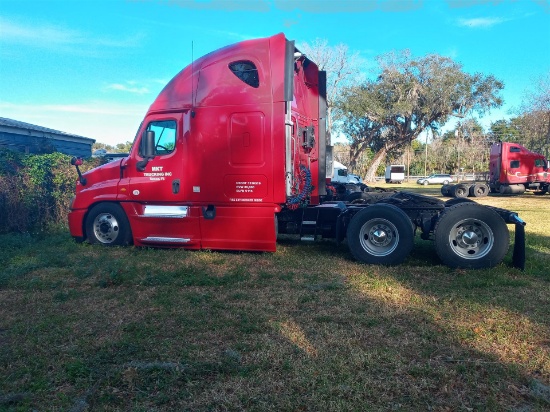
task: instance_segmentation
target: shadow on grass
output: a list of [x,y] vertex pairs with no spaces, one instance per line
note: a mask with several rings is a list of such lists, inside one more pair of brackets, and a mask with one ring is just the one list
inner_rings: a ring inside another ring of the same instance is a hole
[[[521,356],[535,358],[539,352],[526,346],[519,356],[495,350],[493,344],[511,347],[514,332],[528,333],[518,323],[505,330],[506,321],[491,324],[497,332],[483,329],[483,316],[503,306],[514,321],[524,320],[516,312],[540,323],[548,308],[541,308],[539,313],[528,315],[530,308],[510,299],[518,288],[532,295],[541,279],[531,276],[522,284],[521,273],[502,265],[497,272],[454,271],[436,264],[435,252],[429,242],[420,243],[404,265],[390,268],[353,263],[346,246],[327,243],[304,245],[285,239],[276,254],[197,252],[127,248],[108,249],[76,244],[62,236],[56,240],[24,241],[0,255],[6,262],[6,281],[0,288],[0,408],[10,409],[153,410],[302,410],[306,411],[395,410],[540,410],[548,405],[531,387],[549,377],[547,369],[537,372],[535,361],[521,360]],[[496,282],[476,283],[485,276]],[[539,335],[525,335],[529,343]]]

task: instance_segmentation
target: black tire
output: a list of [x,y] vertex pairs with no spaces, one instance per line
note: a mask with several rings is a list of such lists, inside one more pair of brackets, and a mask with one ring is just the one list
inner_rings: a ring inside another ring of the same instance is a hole
[[424,180],[422,184],[425,186],[429,185],[429,182],[426,180]]
[[509,233],[506,223],[495,211],[472,202],[462,202],[446,209],[439,218],[434,229],[435,235],[435,246],[437,254],[443,263],[452,268],[466,268],[477,269],[494,267],[502,261],[509,248]]
[[369,206],[358,212],[350,221],[347,231],[347,242],[352,255],[359,261],[370,264],[391,265],[397,265],[403,262],[410,253],[413,247],[414,237],[413,227],[409,218],[402,210],[392,205],[387,204]]
[[453,186],[450,193],[452,197],[459,198],[464,198],[468,196],[469,192],[469,191],[467,186],[463,184],[458,184]]
[[470,196],[475,197],[483,197],[487,196],[490,190],[488,186],[489,185],[487,185],[483,183],[477,183],[470,187]]
[[443,185],[448,185],[449,183],[449,181],[448,180],[444,180],[443,183]]
[[86,218],[86,232],[89,243],[94,244],[101,244],[106,246],[125,245],[130,244],[132,239],[132,234],[128,219],[124,211],[118,204],[110,203],[101,203],[96,205],[91,209]]
[[352,204],[361,204],[366,203],[366,200],[362,192],[355,192],[346,196],[345,201],[348,202]]
[[450,196],[451,194],[451,190],[454,185],[443,185],[441,188],[441,194],[446,197]]
[[448,207],[446,208],[453,206],[457,204],[464,203],[473,203],[474,201],[468,198],[454,198],[447,200],[445,203],[445,207]]

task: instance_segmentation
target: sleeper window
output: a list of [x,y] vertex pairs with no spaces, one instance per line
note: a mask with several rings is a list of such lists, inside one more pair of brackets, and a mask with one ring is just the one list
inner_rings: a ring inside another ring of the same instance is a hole
[[247,84],[255,88],[259,88],[259,79],[258,70],[254,63],[247,60],[243,60],[230,63],[229,68],[233,73],[237,77],[242,81]]

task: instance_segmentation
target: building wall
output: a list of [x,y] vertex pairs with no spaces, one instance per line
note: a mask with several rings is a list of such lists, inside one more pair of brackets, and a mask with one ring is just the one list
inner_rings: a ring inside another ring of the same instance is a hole
[[0,123],[0,147],[4,147],[21,152],[30,154],[54,151],[60,152],[72,156],[88,158],[92,156],[92,146],[95,140],[40,127],[15,121],[10,122],[10,119],[2,119]]

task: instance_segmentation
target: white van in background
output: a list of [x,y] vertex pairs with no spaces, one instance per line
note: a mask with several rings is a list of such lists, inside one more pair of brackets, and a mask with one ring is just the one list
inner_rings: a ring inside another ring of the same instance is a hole
[[405,176],[405,166],[403,165],[388,165],[387,167],[386,165],[385,175],[385,179],[386,183],[397,183],[401,184],[404,180]]

